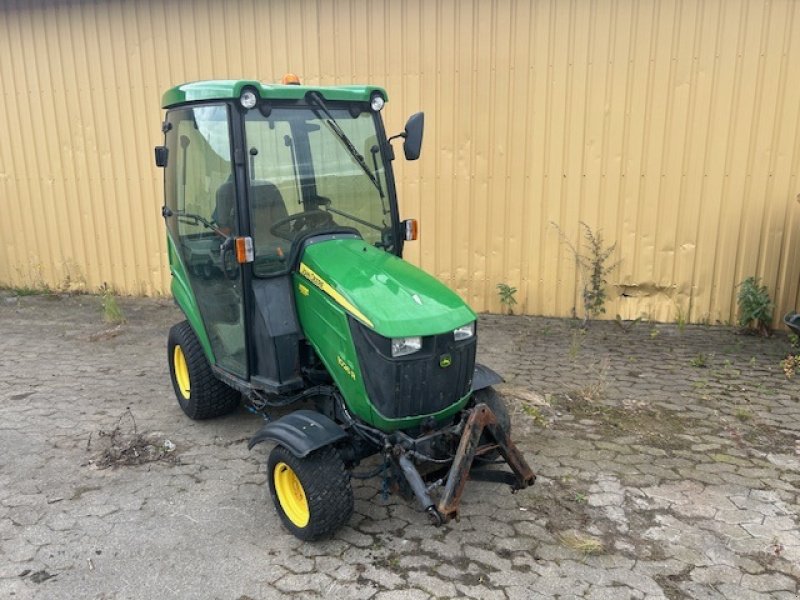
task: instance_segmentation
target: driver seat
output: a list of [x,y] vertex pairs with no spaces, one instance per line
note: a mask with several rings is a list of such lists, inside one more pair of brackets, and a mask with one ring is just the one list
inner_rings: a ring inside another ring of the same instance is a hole
[[255,180],[250,183],[251,230],[258,255],[258,247],[268,247],[274,250],[276,245],[286,244],[286,240],[271,234],[271,227],[278,221],[287,217],[288,213],[285,202],[277,186],[270,182],[262,180]]
[[[288,216],[286,205],[278,188],[273,183],[263,180],[255,180],[250,182],[250,195],[251,229],[257,247],[273,248],[286,241],[281,238],[274,236],[270,230],[274,223]],[[221,227],[233,228],[233,220],[235,201],[235,187],[233,181],[229,180],[223,183],[219,188],[216,194],[217,207],[215,213],[216,220]]]

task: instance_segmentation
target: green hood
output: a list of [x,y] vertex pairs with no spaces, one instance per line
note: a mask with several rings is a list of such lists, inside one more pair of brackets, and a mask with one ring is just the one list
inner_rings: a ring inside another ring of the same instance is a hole
[[357,239],[339,239],[311,245],[305,249],[299,272],[314,285],[322,289],[348,312],[385,337],[397,337],[441,334],[476,320],[476,315],[460,297],[436,279],[408,262]]

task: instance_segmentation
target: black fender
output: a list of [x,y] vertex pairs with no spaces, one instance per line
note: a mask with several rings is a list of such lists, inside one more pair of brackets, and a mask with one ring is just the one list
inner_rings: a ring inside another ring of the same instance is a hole
[[248,444],[249,449],[264,441],[273,441],[285,447],[294,455],[299,458],[303,458],[312,452],[348,437],[347,433],[335,422],[323,414],[309,410],[298,410],[265,425],[251,438]]
[[472,389],[473,392],[486,388],[504,381],[500,375],[488,367],[476,362],[473,376]]

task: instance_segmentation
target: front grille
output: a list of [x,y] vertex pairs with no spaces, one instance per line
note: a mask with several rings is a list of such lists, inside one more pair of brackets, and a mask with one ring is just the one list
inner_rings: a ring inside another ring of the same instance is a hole
[[[354,319],[349,320],[367,394],[375,407],[385,418],[400,418],[434,414],[457,402],[467,394],[471,388],[475,362],[476,336],[464,341],[455,342],[452,332],[423,338],[423,348],[412,355],[396,358],[391,357],[390,340],[371,331]],[[449,355],[452,364],[445,368],[439,365],[444,355]]]

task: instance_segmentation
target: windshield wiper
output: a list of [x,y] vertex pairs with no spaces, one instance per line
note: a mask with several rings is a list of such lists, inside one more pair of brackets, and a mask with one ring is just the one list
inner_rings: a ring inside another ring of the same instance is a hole
[[340,141],[350,154],[354,160],[361,168],[378,191],[381,199],[385,197],[381,186],[377,178],[370,170],[363,156],[357,150],[352,142],[341,128],[337,121],[329,111],[320,94],[315,92],[309,92],[307,96],[324,114],[327,118],[325,121],[329,128]]

